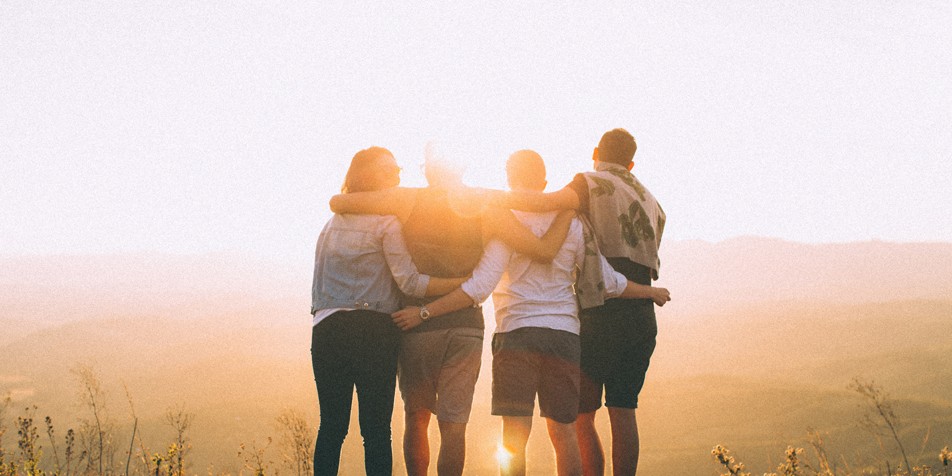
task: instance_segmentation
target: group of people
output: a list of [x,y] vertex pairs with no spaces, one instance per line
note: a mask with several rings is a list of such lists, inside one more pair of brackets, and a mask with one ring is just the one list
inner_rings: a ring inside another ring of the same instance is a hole
[[440,475],[461,475],[465,461],[466,431],[481,361],[484,322],[480,304],[492,294],[496,326],[492,341],[492,414],[503,417],[503,447],[511,457],[502,474],[526,474],[525,448],[530,431],[536,396],[552,442],[559,475],[602,475],[605,456],[593,421],[604,400],[611,426],[613,474],[636,474],[639,446],[635,411],[657,334],[654,306],[671,300],[667,289],[650,286],[659,274],[658,250],[666,218],[655,198],[631,172],[637,142],[624,128],[606,131],[593,151],[594,170],[579,174],[560,191],[545,193],[546,173],[542,157],[530,150],[516,151],[506,163],[509,192],[473,189],[463,185],[460,168],[446,159],[428,154],[424,166],[427,188],[399,188],[399,168],[391,152],[379,146],[361,150],[353,157],[340,194],[330,200],[335,213],[318,237],[312,292],[312,361],[320,408],[320,423],[314,454],[315,475],[336,475],[349,423],[352,397],[356,388],[360,431],[364,444],[366,474],[392,474],[391,423],[397,377],[405,411],[404,453],[407,475],[426,475],[430,462],[429,425],[435,414],[441,438],[436,467]]

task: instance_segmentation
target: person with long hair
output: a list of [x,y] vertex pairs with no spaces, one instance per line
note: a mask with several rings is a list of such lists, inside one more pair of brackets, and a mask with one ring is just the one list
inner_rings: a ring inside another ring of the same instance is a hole
[[[348,431],[353,393],[356,388],[360,430],[364,445],[366,475],[388,475],[392,473],[391,422],[394,401],[400,332],[389,315],[401,307],[402,294],[419,297],[446,294],[462,283],[463,279],[437,278],[419,273],[408,252],[399,221],[393,216],[336,214],[327,222],[317,241],[312,292],[312,335],[311,356],[320,409],[320,424],[314,451],[315,476],[338,474],[341,448]],[[343,194],[383,190],[398,186],[400,169],[390,151],[381,147],[371,147],[360,151],[353,157],[342,187]]]

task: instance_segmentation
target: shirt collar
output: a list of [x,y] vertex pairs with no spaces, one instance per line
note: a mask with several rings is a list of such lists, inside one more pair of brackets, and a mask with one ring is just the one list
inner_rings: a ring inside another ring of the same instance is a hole
[[609,162],[597,161],[595,165],[596,171],[605,171],[616,170],[628,173],[629,171],[627,167],[613,163]]

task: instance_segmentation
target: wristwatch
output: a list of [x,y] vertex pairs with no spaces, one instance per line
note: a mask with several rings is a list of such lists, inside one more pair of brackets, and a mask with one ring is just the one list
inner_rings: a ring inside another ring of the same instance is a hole
[[419,316],[422,321],[427,321],[430,317],[430,312],[426,307],[425,305],[420,307],[420,312]]

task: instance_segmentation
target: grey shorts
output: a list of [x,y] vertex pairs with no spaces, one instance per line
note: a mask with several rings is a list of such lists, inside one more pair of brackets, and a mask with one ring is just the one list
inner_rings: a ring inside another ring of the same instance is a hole
[[534,327],[524,327],[509,332],[494,334],[493,342],[492,414],[503,416],[533,416],[536,393],[538,397],[541,416],[562,423],[571,423],[575,421],[579,410],[580,374],[580,341],[578,335],[565,331]]
[[458,423],[467,423],[471,411],[475,384],[480,370],[483,335],[483,329],[457,327],[421,332],[407,332],[403,334],[398,362],[399,385],[406,413],[426,409],[436,415],[439,421]]

